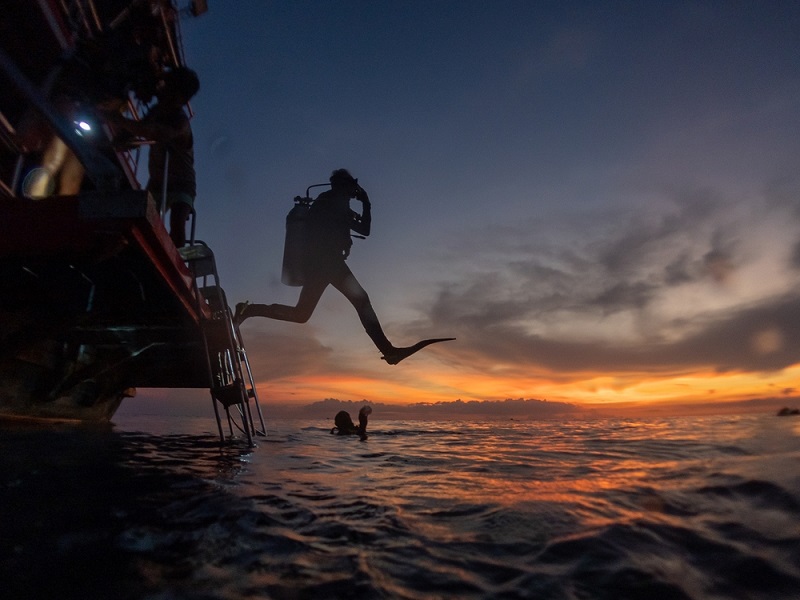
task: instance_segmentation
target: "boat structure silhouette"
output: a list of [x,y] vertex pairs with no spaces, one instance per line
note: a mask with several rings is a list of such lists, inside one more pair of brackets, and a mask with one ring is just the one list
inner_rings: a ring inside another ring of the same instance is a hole
[[[212,401],[221,438],[245,439],[249,443],[265,430],[258,395],[243,341],[222,288],[212,248],[195,237],[196,215],[192,212],[188,245],[177,249],[167,231],[163,198],[154,197],[140,181],[139,159],[145,155],[146,142],[119,144],[119,132],[104,120],[96,105],[114,106],[129,119],[146,116],[151,88],[157,85],[159,71],[184,66],[180,22],[206,12],[205,2],[196,0],[181,8],[172,0],[6,0],[0,32],[0,375],[0,416],[9,419],[61,419],[108,422],[124,398],[135,395],[137,388],[207,388]],[[61,193],[54,173],[42,169],[47,138],[61,142],[63,152],[83,176],[72,193]]]

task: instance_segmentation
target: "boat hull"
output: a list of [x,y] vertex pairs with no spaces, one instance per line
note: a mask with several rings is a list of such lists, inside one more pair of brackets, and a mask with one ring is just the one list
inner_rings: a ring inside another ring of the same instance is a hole
[[123,399],[134,394],[137,387],[209,387],[209,374],[201,327],[209,306],[197,296],[192,276],[167,234],[152,198],[145,191],[127,190],[110,193],[91,192],[79,196],[49,198],[38,202],[15,198],[0,205],[0,415],[109,420]]

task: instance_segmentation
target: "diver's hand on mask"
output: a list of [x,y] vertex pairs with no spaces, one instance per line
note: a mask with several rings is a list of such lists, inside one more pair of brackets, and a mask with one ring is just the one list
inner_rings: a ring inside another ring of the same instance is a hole
[[360,201],[365,205],[370,205],[370,201],[367,192],[362,188],[359,185],[354,192],[354,198]]

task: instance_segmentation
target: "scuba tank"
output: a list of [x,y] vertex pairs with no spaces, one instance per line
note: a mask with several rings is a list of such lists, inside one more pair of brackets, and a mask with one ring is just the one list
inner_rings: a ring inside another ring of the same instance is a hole
[[312,201],[309,197],[302,198],[298,195],[294,199],[295,206],[288,213],[286,219],[286,230],[282,268],[281,283],[290,286],[302,286],[305,282],[305,270],[309,232],[308,217]]
[[331,184],[317,184],[308,186],[305,197],[295,196],[294,205],[287,215],[286,220],[286,230],[282,268],[281,282],[288,286],[301,286],[305,284],[305,279],[309,252],[308,247],[310,235],[309,212],[313,201],[308,194],[313,187],[327,186]]

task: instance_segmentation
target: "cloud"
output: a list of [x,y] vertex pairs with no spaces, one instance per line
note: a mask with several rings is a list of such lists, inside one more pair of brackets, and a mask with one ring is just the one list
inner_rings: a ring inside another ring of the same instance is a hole
[[597,49],[602,40],[597,31],[581,26],[569,26],[571,27],[556,28],[540,38],[535,37],[530,47],[521,51],[518,65],[512,80],[512,90],[516,93],[526,90],[536,89],[541,86],[543,77],[561,75],[583,71],[597,55]]
[[800,270],[800,240],[794,244],[790,265],[795,269]]
[[457,246],[451,257],[457,275],[442,283],[435,301],[419,324],[420,331],[432,328],[459,337],[459,344],[443,350],[457,362],[545,369],[554,371],[685,372],[695,369],[762,371],[778,370],[800,361],[800,276],[786,267],[790,259],[797,263],[796,214],[766,201],[752,201],[747,205],[726,200],[719,194],[703,190],[670,195],[636,208],[619,209],[606,218],[590,214],[562,222],[527,223],[502,227],[502,236],[494,226],[467,236],[471,247]]
[[260,381],[301,376],[319,373],[326,367],[332,353],[331,349],[323,345],[315,338],[313,329],[308,327],[304,328],[295,327],[297,334],[289,334],[271,329],[269,333],[243,325],[242,332],[250,363]]
[[736,370],[758,372],[778,370],[800,362],[800,296],[790,296],[761,306],[716,315],[714,319],[702,319],[681,325],[693,332],[676,340],[628,343],[607,339],[568,340],[527,333],[519,328],[500,322],[477,329],[469,323],[454,321],[439,324],[441,328],[457,336],[460,343],[444,350],[457,361],[486,365],[501,364],[522,370],[534,367],[559,372],[590,372],[625,373],[657,372],[670,373],[701,369],[722,372]]

